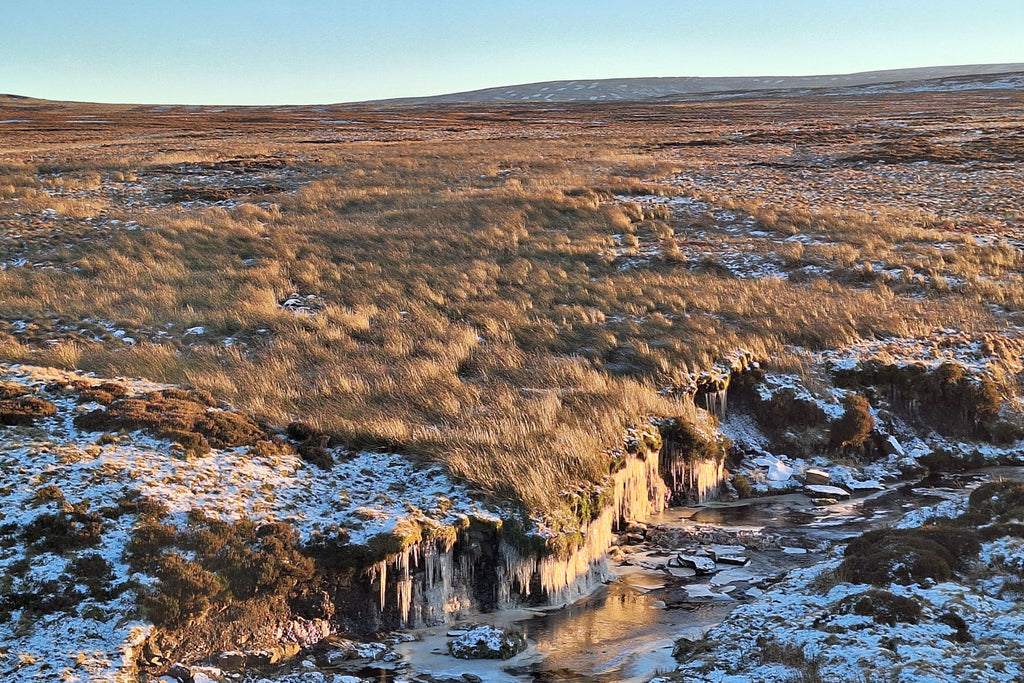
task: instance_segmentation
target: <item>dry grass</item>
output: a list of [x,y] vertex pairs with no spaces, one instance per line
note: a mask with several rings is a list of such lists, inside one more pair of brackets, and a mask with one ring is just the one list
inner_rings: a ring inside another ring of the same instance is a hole
[[[0,224],[6,269],[0,272],[0,357],[190,385],[280,425],[299,419],[355,447],[389,447],[439,460],[483,489],[541,507],[582,481],[596,481],[608,470],[604,451],[619,440],[625,426],[647,415],[687,415],[694,407],[663,390],[689,386],[689,377],[740,346],[783,367],[803,362],[793,348],[834,349],[864,338],[925,337],[937,326],[999,333],[1005,324],[991,308],[1024,309],[1020,251],[1008,239],[980,242],[964,225],[1008,228],[1006,207],[968,220],[890,203],[881,190],[871,207],[830,204],[815,195],[780,206],[770,193],[799,191],[766,161],[791,158],[795,148],[765,142],[779,120],[796,120],[808,131],[831,129],[836,111],[855,120],[929,108],[939,113],[959,102],[834,103],[835,111],[777,103],[602,108],[603,125],[583,124],[594,112],[501,108],[492,111],[338,108],[327,113],[229,110],[223,113],[152,112],[142,107],[98,110],[113,126],[42,133],[47,118],[69,115],[60,105],[22,104],[38,126],[0,131]],[[780,262],[787,277],[747,279],[689,255],[699,242],[748,244],[717,229],[715,210],[740,212],[780,239],[754,247]],[[666,208],[614,198],[682,192],[708,203],[706,215],[684,220]],[[653,144],[732,133],[739,126],[750,141],[704,148]],[[984,101],[975,104],[980,125],[1012,105]],[[712,180],[739,171],[758,181],[740,185]],[[849,155],[858,138],[843,135],[832,156]],[[650,245],[654,255],[639,268],[621,267]],[[801,280],[791,273],[811,266],[825,274]],[[295,295],[313,302],[302,310],[282,305]]]

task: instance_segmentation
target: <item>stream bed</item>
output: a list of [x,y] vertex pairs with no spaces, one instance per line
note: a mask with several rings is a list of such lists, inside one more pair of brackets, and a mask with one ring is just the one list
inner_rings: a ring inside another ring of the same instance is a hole
[[[733,502],[714,502],[695,507],[675,507],[650,518],[637,534],[626,534],[637,542],[613,549],[609,563],[611,579],[599,590],[573,604],[545,609],[515,609],[475,615],[459,623],[392,634],[376,660],[350,660],[324,666],[329,657],[301,658],[273,671],[247,672],[244,683],[557,683],[642,683],[677,667],[671,653],[678,638],[699,639],[707,630],[721,623],[736,607],[753,602],[791,570],[816,565],[830,558],[835,546],[868,530],[892,523],[920,509],[921,522],[928,513],[922,509],[948,501],[963,501],[974,486],[990,479],[1024,480],[1024,467],[995,467],[917,485],[898,483],[881,490],[859,491],[853,499],[822,506],[799,492]],[[527,638],[527,649],[509,660],[460,660],[447,653],[451,634],[479,624],[517,630]],[[701,575],[679,559],[712,556],[716,561],[713,571]]]
[[[595,593],[571,605],[549,610],[520,609],[478,615],[460,624],[409,631],[394,647],[393,662],[376,662],[345,673],[361,681],[409,683],[455,682],[534,683],[573,681],[584,683],[643,682],[675,668],[672,652],[675,640],[683,636],[695,638],[720,622],[738,605],[755,600],[789,570],[826,561],[834,545],[869,529],[895,521],[911,510],[965,497],[970,484],[992,476],[1020,476],[1019,468],[1001,468],[960,478],[946,479],[936,488],[912,488],[905,484],[867,493],[848,501],[819,507],[807,496],[793,493],[730,503],[711,503],[698,507],[672,508],[648,520],[643,542],[621,548],[622,554],[609,564],[613,579]],[[508,660],[465,660],[453,658],[447,651],[450,631],[480,624],[517,629],[527,637],[527,650]],[[715,571],[702,575],[680,564],[679,558],[705,554],[719,558]]]

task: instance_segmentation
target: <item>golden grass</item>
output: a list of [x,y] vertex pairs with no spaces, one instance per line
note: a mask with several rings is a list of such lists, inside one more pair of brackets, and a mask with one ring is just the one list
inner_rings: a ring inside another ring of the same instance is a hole
[[[727,132],[718,115],[740,116],[748,127],[772,127],[773,115],[722,106],[653,107],[649,122],[635,124],[631,108],[609,110],[606,127],[551,123],[538,123],[535,110],[497,112],[485,122],[456,107],[396,128],[381,119],[410,114],[361,109],[349,117],[367,123],[344,131],[354,141],[336,145],[316,123],[280,115],[255,123],[238,114],[211,115],[207,123],[112,111],[126,130],[151,136],[107,149],[91,139],[24,140],[0,150],[0,214],[7,247],[53,268],[10,267],[0,273],[0,320],[33,323],[33,334],[0,333],[0,357],[192,385],[278,424],[301,419],[357,447],[393,448],[440,461],[481,488],[538,508],[557,500],[561,491],[599,480],[607,471],[605,451],[620,440],[625,427],[647,416],[687,416],[693,404],[664,390],[689,385],[689,373],[706,369],[740,347],[783,368],[804,366],[798,347],[814,350],[842,347],[862,338],[925,337],[937,326],[978,332],[1002,330],[989,305],[1024,310],[1021,252],[1004,241],[980,243],[944,216],[889,207],[881,194],[873,212],[807,202],[783,206],[728,183],[687,192],[716,210],[731,209],[753,217],[761,230],[810,239],[778,245],[774,257],[789,270],[813,265],[834,274],[825,277],[743,279],[693,265],[680,250],[698,231],[715,227],[713,214],[682,223],[667,208],[614,199],[615,195],[677,195],[670,177],[711,167],[750,169],[772,152],[758,146],[651,152],[650,144],[689,135],[681,120]],[[225,187],[280,186],[286,191],[239,199],[235,206],[169,202],[165,191],[187,181]],[[224,172],[213,164],[237,158],[284,160],[288,175],[271,168]],[[659,254],[643,267],[621,269],[616,245],[637,256],[646,244],[658,244]],[[319,302],[308,314],[281,306],[293,293]],[[132,185],[147,188],[132,204],[120,198]],[[43,209],[55,209],[59,222],[36,225]],[[111,218],[139,223],[135,231],[102,222]],[[33,143],[50,155],[45,164],[31,151]],[[859,115],[888,116],[885,107]],[[906,278],[882,274],[901,268]]]

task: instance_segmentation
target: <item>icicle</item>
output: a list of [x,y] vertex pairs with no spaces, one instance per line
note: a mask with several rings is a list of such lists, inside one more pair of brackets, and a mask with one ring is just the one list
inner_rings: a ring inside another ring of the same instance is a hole
[[386,606],[387,565],[389,560],[385,559],[371,566],[369,573],[372,581],[379,580],[379,600],[380,610],[383,612]]

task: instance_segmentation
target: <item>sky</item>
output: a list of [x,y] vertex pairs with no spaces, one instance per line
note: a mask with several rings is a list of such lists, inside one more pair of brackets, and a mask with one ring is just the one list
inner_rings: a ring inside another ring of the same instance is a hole
[[921,66],[1024,62],[1024,0],[641,0],[364,0],[0,0],[0,92],[61,100],[174,104],[315,104],[430,95],[549,80],[671,76],[780,76],[840,73]]

